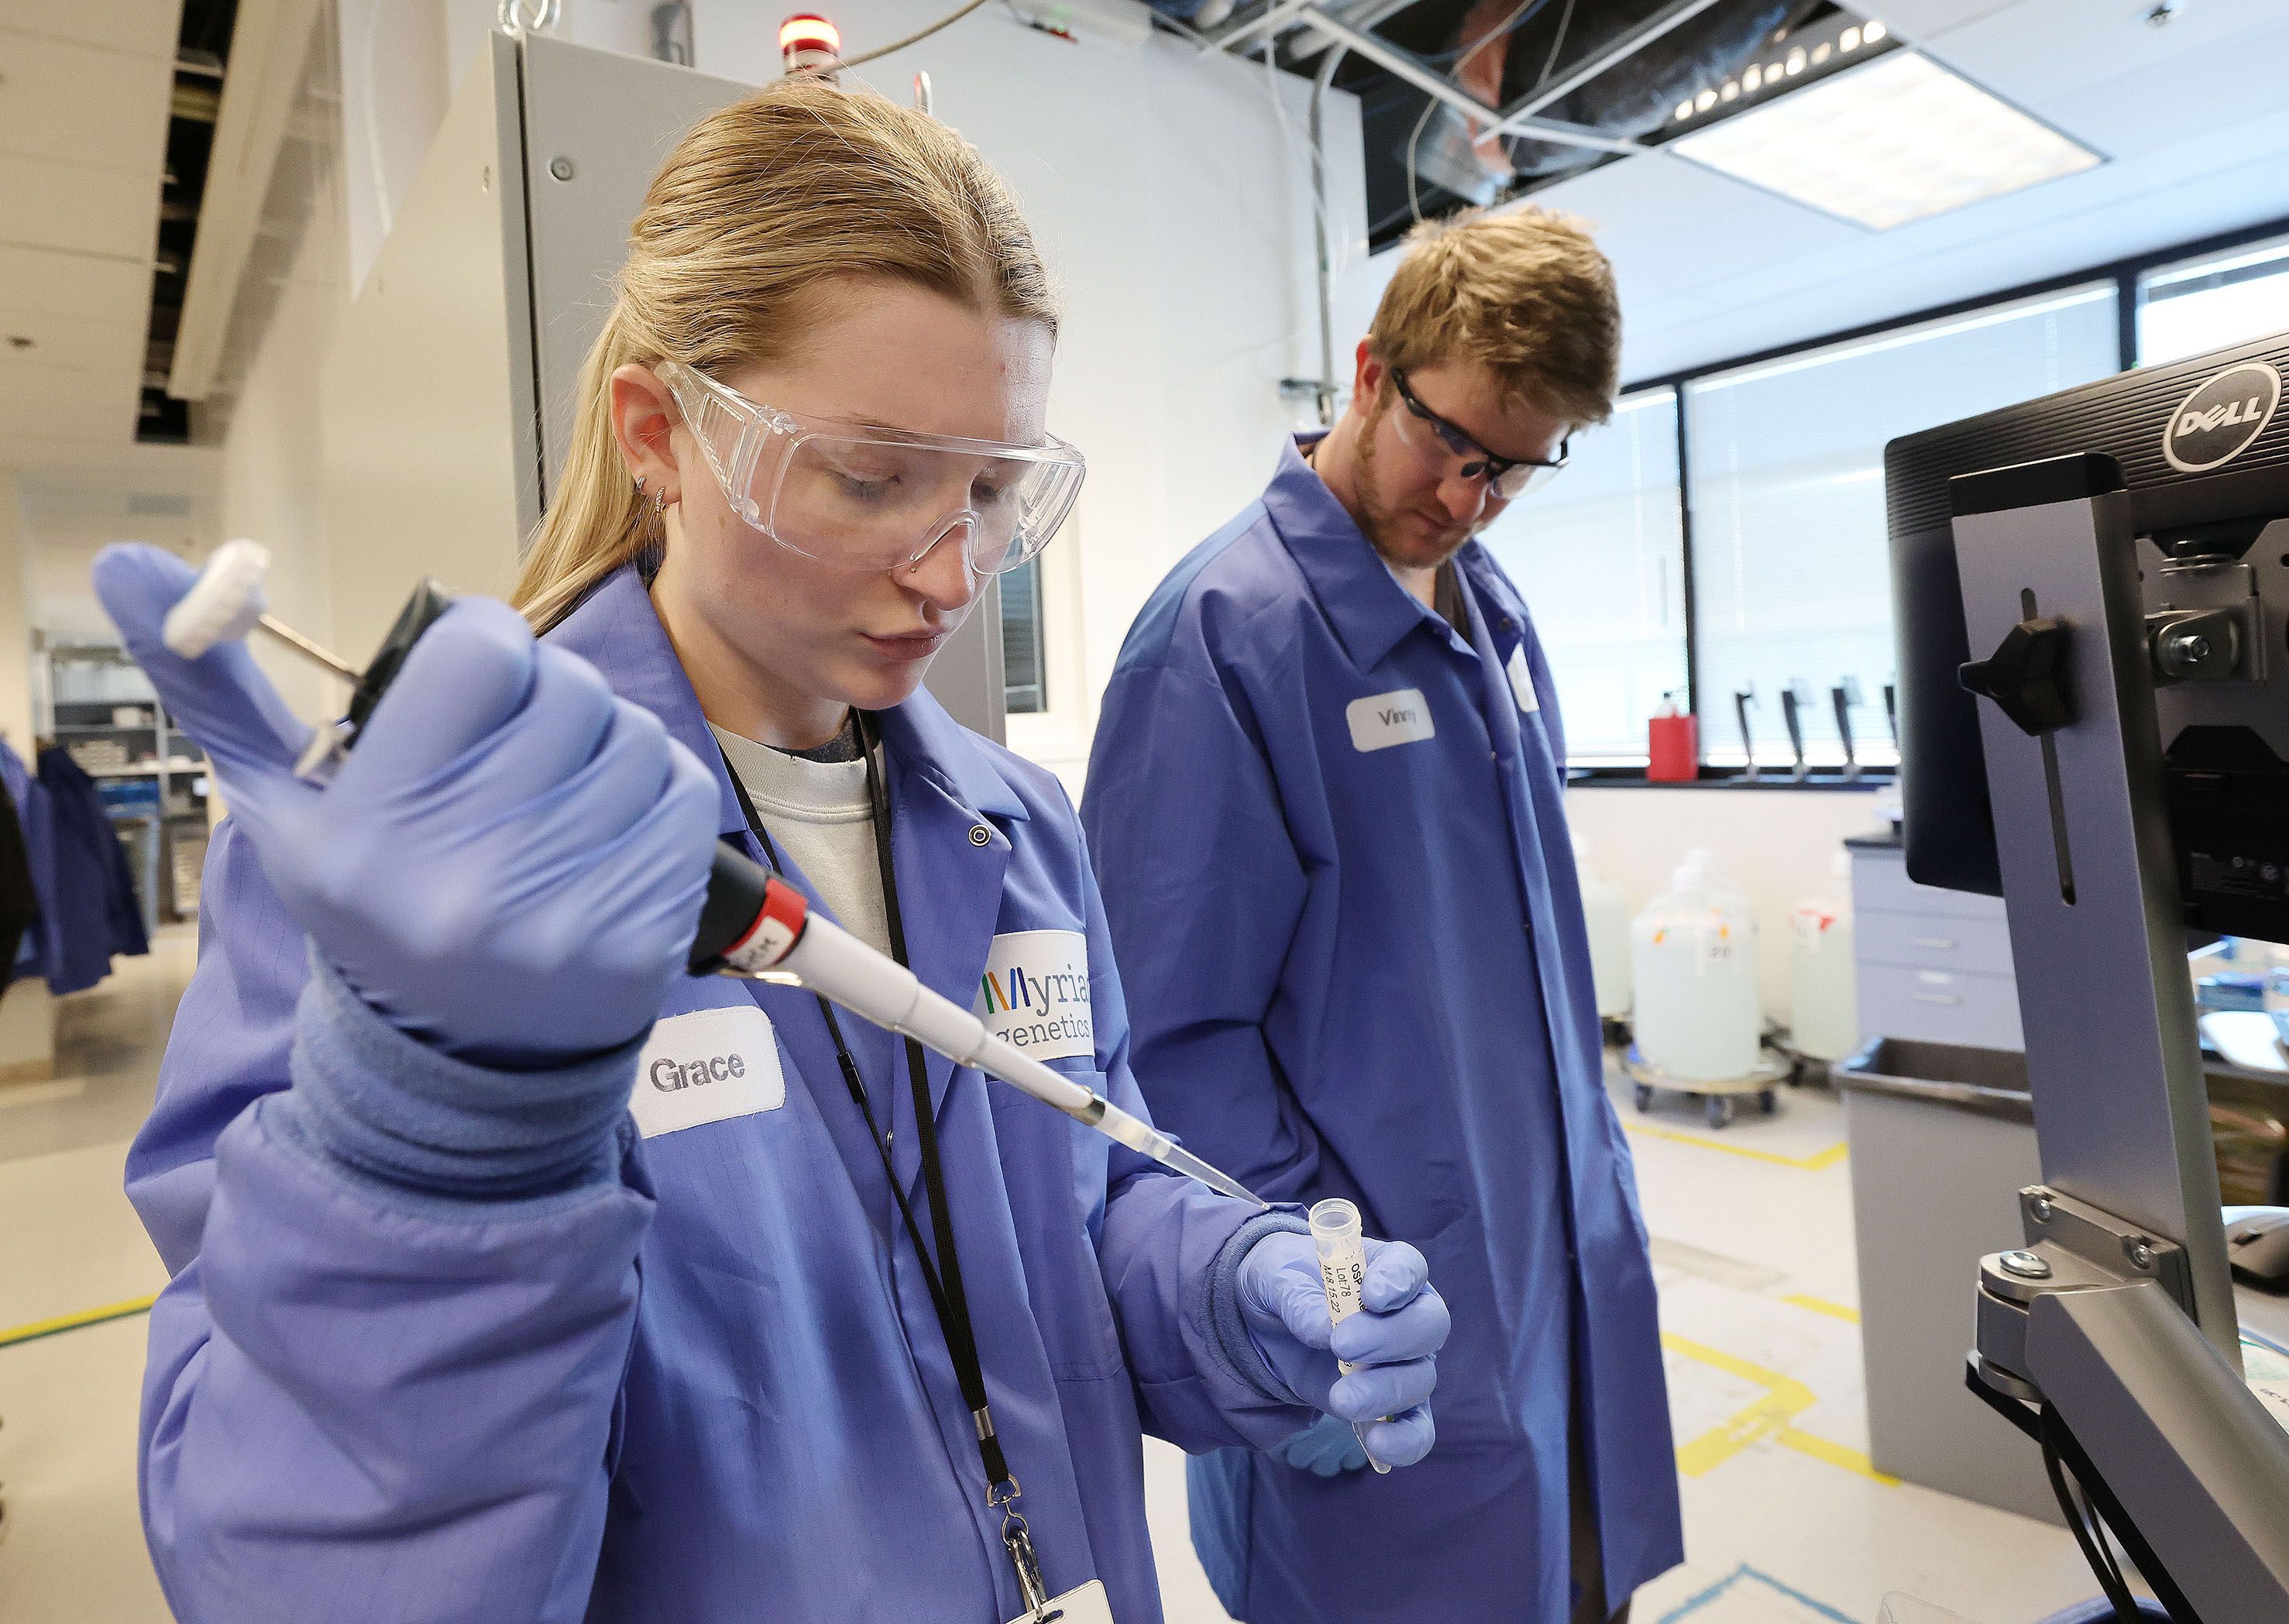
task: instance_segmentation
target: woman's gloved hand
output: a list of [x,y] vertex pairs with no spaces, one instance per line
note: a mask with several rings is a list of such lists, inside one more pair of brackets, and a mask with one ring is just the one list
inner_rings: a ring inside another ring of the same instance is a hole
[[[1277,1231],[1255,1243],[1239,1266],[1237,1286],[1240,1310],[1252,1338],[1273,1375],[1302,1401],[1345,1423],[1363,1424],[1365,1450],[1388,1467],[1411,1465],[1428,1453],[1436,1437],[1428,1403],[1437,1378],[1433,1356],[1448,1336],[1451,1321],[1442,1298],[1429,1284],[1427,1262],[1416,1249],[1405,1244],[1367,1239],[1360,1311],[1333,1325],[1315,1248],[1308,1235]],[[1347,1375],[1337,1371],[1338,1358],[1356,1367]]]
[[97,594],[178,725],[208,752],[233,813],[282,901],[342,981],[389,1023],[443,1053],[490,1068],[541,1069],[626,1045],[649,1029],[671,979],[682,972],[709,871],[718,807],[711,775],[646,712],[617,698],[586,661],[537,643],[520,616],[495,600],[461,599],[420,639],[331,784],[322,788],[293,776],[308,729],[295,720],[242,644],[226,643],[189,662],[164,648],[161,624],[195,577],[185,562],[156,547],[107,547],[93,566]]
[[1357,1471],[1368,1465],[1368,1457],[1353,1425],[1335,1416],[1323,1414],[1309,1426],[1286,1438],[1272,1451],[1287,1465],[1329,1479],[1348,1471]]

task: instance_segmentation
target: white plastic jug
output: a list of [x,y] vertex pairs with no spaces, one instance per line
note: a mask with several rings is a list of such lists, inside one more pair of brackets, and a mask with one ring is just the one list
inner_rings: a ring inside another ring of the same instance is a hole
[[1680,860],[1680,868],[1698,869],[1705,878],[1707,889],[1716,899],[1719,906],[1740,919],[1752,937],[1756,933],[1754,907],[1747,891],[1720,871],[1711,848],[1696,847],[1687,850]]
[[1574,849],[1587,934],[1597,1007],[1601,1019],[1623,1019],[1630,1014],[1632,987],[1630,920],[1625,897],[1620,887],[1599,875],[1591,864],[1587,843],[1576,838]]
[[1824,1062],[1845,1058],[1859,1045],[1853,921],[1849,899],[1850,854],[1839,848],[1833,864],[1831,894],[1814,896],[1798,903],[1791,912],[1791,1017],[1792,1043],[1798,1053]]
[[1671,891],[1655,900],[1631,927],[1632,964],[1636,991],[1634,1031],[1639,1051],[1648,1063],[1682,1080],[1727,1081],[1750,1075],[1759,1062],[1762,1024],[1752,926],[1746,911],[1713,888],[1706,871],[1689,863],[1676,871]]

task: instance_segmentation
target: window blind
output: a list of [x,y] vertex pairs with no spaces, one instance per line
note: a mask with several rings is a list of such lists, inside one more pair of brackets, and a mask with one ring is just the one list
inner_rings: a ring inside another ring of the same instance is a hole
[[2143,275],[2139,280],[2137,325],[2139,365],[2152,364],[2179,359],[2289,330],[2289,237],[2158,268]]
[[1807,757],[1817,764],[1842,761],[1830,693],[1846,677],[1856,679],[1866,704],[1852,718],[1862,761],[1896,760],[1883,716],[1882,687],[1895,676],[1882,468],[1883,447],[1890,439],[2109,375],[2118,370],[2115,287],[2102,282],[1720,373],[1687,384],[1686,403],[1703,759],[1716,765],[1739,765],[1744,759],[1733,696],[1752,687],[1755,760],[1777,765],[1791,759],[1779,696],[1790,683],[1800,684]]
[[1687,669],[1676,394],[1666,387],[1624,396],[1609,421],[1573,437],[1568,466],[1548,485],[1506,510],[1481,537],[1520,589],[1548,655],[1566,728],[1570,758],[1575,765],[1642,765],[1647,758],[1647,725],[1664,693],[1676,690],[1682,706]]

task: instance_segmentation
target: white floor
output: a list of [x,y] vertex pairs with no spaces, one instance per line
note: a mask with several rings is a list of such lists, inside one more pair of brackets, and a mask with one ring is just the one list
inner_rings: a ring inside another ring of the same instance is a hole
[[127,1140],[148,1108],[168,1023],[195,957],[194,932],[183,926],[162,930],[148,958],[119,961],[120,972],[97,988],[60,1002],[56,1081],[0,1086],[0,1490],[6,1517],[0,1524],[0,1619],[13,1624],[163,1624],[170,1618],[144,1553],[136,1502],[135,1432],[145,1324],[140,1312],[14,1341],[48,1321],[140,1304],[164,1284],[165,1274],[120,1189]]
[[[1641,1118],[1617,1098],[1631,1141],[1662,1290],[1668,1376],[1684,1491],[1688,1564],[1639,1593],[1636,1624],[1874,1624],[1886,1593],[1903,1590],[1987,1624],[2024,1624],[2096,1590],[2064,1531],[1883,1478],[1866,1461],[1848,1183],[1839,1109],[1821,1093],[1787,1093],[1775,1118],[1747,1118],[1716,1134],[1680,1105]],[[177,930],[96,991],[65,1001],[58,1082],[0,1087],[0,1619],[13,1624],[163,1624],[168,1616],[143,1554],[136,1512],[133,1436],[144,1320],[126,1316],[12,1343],[23,1326],[146,1299],[164,1278],[119,1189],[125,1142],[148,1104],[166,1020],[192,960],[189,932]],[[1153,1444],[1147,1454],[1148,1497],[1169,1624],[1215,1624],[1224,1620],[1186,1541],[1181,1456]]]

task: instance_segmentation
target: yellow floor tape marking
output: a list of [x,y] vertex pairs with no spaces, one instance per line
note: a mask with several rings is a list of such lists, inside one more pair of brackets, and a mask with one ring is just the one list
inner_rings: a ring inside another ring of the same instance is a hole
[[1663,1139],[1804,1171],[1822,1171],[1846,1158],[1848,1146],[1841,1142],[1807,1157],[1793,1157],[1665,1128],[1626,1122],[1623,1124],[1626,1133]]
[[1687,1477],[1701,1477],[1759,1440],[1769,1437],[1785,1446],[1892,1487],[1900,1480],[1876,1469],[1865,1455],[1794,1428],[1791,1421],[1817,1400],[1801,1381],[1706,1345],[1664,1331],[1661,1341],[1669,1350],[1766,1389],[1754,1401],[1732,1416],[1676,1450],[1679,1470]]
[[1856,1325],[1861,1321],[1860,1312],[1854,1309],[1822,1299],[1801,1294],[1791,1294],[1780,1298],[1782,1302],[1805,1310]]
[[156,1301],[156,1295],[135,1299],[23,1325],[0,1332],[0,1348],[147,1311]]
[[1901,1479],[1875,1469],[1868,1456],[1826,1439],[1789,1427],[1778,1434],[1776,1442],[1800,1453],[1863,1477],[1886,1486],[1897,1486]]

